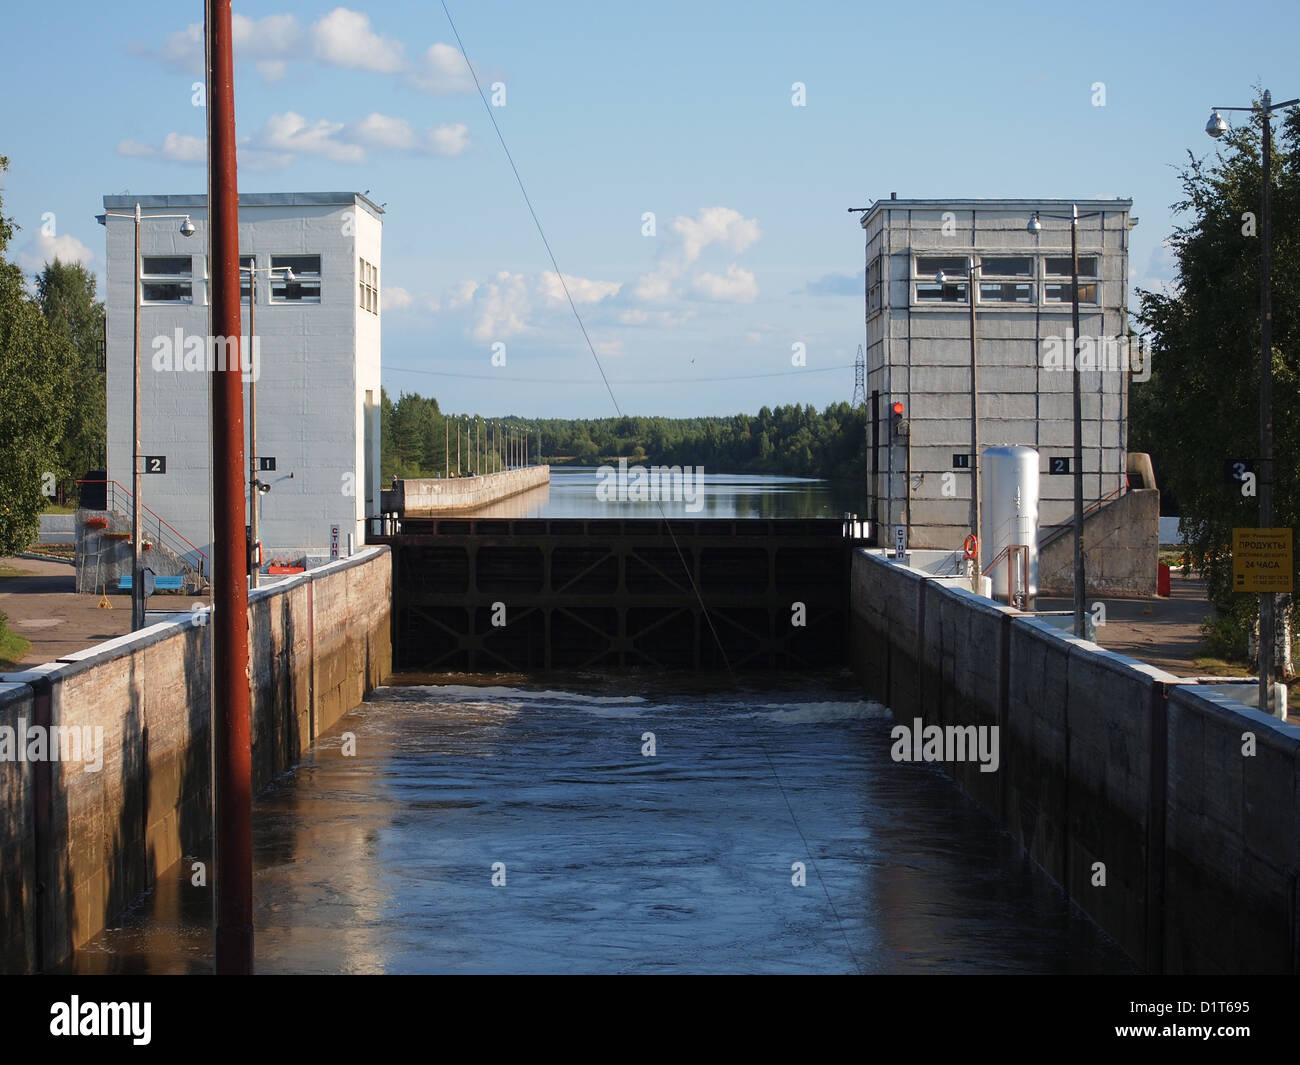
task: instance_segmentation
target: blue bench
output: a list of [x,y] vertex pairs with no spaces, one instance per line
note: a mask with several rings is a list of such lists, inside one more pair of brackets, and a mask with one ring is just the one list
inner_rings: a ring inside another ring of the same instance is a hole
[[[176,576],[154,576],[154,591],[182,591],[183,577],[176,574]],[[124,575],[119,578],[118,591],[131,591],[133,587],[133,579],[131,575]]]

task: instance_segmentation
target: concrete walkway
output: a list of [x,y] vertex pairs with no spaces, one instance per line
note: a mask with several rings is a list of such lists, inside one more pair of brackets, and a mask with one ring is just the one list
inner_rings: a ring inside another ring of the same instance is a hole
[[[1193,660],[1203,653],[1200,624],[1215,613],[1206,596],[1205,581],[1194,577],[1185,578],[1174,572],[1171,576],[1171,596],[1167,598],[1124,599],[1092,596],[1085,604],[1090,611],[1098,601],[1105,605],[1105,625],[1098,628],[1098,642],[1105,648],[1145,661],[1177,676],[1190,676],[1204,673]],[[1056,597],[1040,597],[1036,602],[1040,610],[1072,610],[1072,600]]]
[[[99,595],[75,593],[75,569],[66,563],[41,561],[28,558],[2,558],[0,562],[8,572],[19,571],[19,576],[0,576],[0,611],[7,615],[10,630],[30,641],[31,646],[19,665],[40,664],[125,634],[131,629],[131,595],[111,592],[106,596],[113,609],[99,608]],[[188,609],[192,601],[202,601],[174,595],[161,595],[150,599],[151,606]]]

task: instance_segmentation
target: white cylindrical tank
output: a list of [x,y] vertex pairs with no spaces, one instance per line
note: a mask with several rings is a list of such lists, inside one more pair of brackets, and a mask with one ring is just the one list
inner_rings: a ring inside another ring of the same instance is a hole
[[[981,521],[983,537],[982,558],[992,583],[993,597],[1005,602],[1008,592],[1007,558],[1002,559],[994,568],[987,568],[1009,545],[1024,545],[1028,548],[1029,596],[1031,600],[1037,594],[1038,578],[1039,454],[1035,449],[1023,446],[988,447],[981,455]],[[1018,594],[1024,592],[1018,564],[1012,585]]]

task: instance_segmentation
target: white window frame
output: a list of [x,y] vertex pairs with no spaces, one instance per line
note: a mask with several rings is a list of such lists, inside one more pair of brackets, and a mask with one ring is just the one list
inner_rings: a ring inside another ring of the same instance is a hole
[[[1101,306],[1101,279],[1100,275],[1101,253],[1091,251],[1079,254],[1080,266],[1079,280],[1080,292],[1079,304],[1090,306]],[[1059,260],[1070,263],[1071,255],[1052,254],[1042,256],[1042,306],[1057,308],[1072,305],[1072,298],[1067,294],[1062,298],[1049,298],[1048,286],[1068,288],[1072,285],[1072,269],[1067,269],[1064,274],[1048,272],[1048,260]],[[1093,299],[1086,298],[1084,294],[1090,286],[1093,292]],[[1091,268],[1084,265],[1090,261]]]
[[[319,305],[323,299],[323,259],[319,253],[282,253],[270,255],[270,273],[271,281],[269,303],[286,306]],[[285,281],[282,272],[285,266],[293,265],[282,260],[312,258],[317,259],[317,268],[314,272],[295,269],[296,278],[292,285],[315,285],[315,295],[298,298],[287,298],[281,294],[289,283]]]
[[[978,252],[979,266],[976,289],[977,305],[1000,309],[1021,308],[1036,308],[1039,289],[1036,283],[1039,268],[1036,255],[1019,250]],[[1011,284],[1027,286],[1029,290],[1028,298],[1023,300],[986,299],[982,287],[986,285],[1004,285]],[[1025,260],[1028,264],[1028,273],[987,271],[984,265],[992,261],[1009,259]]]
[[[140,261],[141,305],[192,305],[194,301],[194,283],[193,256],[157,254],[155,255],[142,255]],[[188,286],[188,294],[175,299],[152,299],[147,294],[147,287],[150,283],[179,285],[183,290]],[[148,271],[149,261],[163,259],[185,260],[191,265],[186,273],[161,273]]]
[[[969,281],[970,253],[945,254],[928,251],[924,253],[913,252],[911,256],[912,267],[910,284],[912,305],[920,307],[967,307],[970,296]],[[934,277],[938,271],[950,269],[960,272],[960,276],[946,282],[943,287],[945,291],[949,289],[960,290],[961,294],[955,299],[923,299],[920,295],[921,286],[937,287]],[[938,265],[933,269],[921,270],[922,259],[939,260],[948,265]]]

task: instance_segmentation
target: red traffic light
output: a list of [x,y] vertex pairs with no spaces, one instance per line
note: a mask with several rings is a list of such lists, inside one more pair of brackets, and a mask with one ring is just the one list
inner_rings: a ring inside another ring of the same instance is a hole
[[894,414],[901,415],[904,411],[904,404],[901,402],[894,402],[892,409]]

